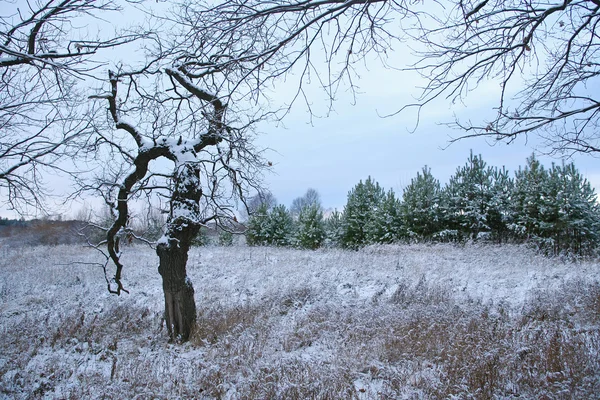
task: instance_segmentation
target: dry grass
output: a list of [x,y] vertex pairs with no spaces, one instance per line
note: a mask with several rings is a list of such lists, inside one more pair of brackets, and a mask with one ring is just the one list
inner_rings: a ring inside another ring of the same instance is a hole
[[[511,398],[560,399],[596,398],[600,390],[600,284],[588,279],[561,279],[559,284],[543,283],[517,303],[470,295],[463,281],[453,286],[448,279],[440,283],[418,271],[411,275],[399,269],[398,276],[389,275],[389,267],[381,268],[382,276],[366,269],[342,277],[340,265],[330,260],[327,253],[285,252],[258,249],[265,252],[248,261],[247,254],[241,254],[238,266],[249,262],[248,270],[213,281],[213,291],[200,296],[198,323],[190,344],[168,346],[161,320],[160,288],[137,287],[137,294],[127,298],[94,297],[103,292],[91,288],[95,278],[74,267],[68,273],[58,267],[44,267],[48,275],[19,286],[10,276],[23,278],[18,255],[11,255],[13,264],[3,266],[2,299],[5,303],[0,321],[0,397],[29,399],[44,398],[85,399],[89,398],[324,399],[408,399],[433,398],[488,399]],[[297,256],[305,256],[303,278],[279,279],[296,268]],[[256,273],[263,280],[273,279],[261,289],[249,271],[259,264],[268,266]],[[448,256],[469,265],[467,250],[456,250]],[[215,253],[211,258],[196,256],[195,264],[210,264],[221,253]],[[349,260],[378,261],[357,253],[347,253]],[[135,276],[150,279],[153,273],[143,266]],[[291,269],[278,272],[271,265],[288,265]],[[393,266],[399,262],[388,257],[379,260]],[[399,265],[419,269],[416,260]],[[39,261],[39,252],[22,258]],[[77,297],[82,290],[90,290],[93,295]],[[475,262],[482,263],[480,252],[475,254]],[[236,296],[220,296],[228,292],[236,292]],[[323,257],[320,264],[310,257]]]

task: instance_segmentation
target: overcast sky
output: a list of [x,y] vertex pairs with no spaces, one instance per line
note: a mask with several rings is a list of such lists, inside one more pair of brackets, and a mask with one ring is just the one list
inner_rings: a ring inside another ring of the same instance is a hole
[[[341,209],[345,203],[348,191],[359,181],[371,176],[387,189],[392,188],[398,195],[424,165],[430,166],[434,176],[445,184],[457,167],[465,164],[471,148],[475,154],[481,154],[488,165],[503,166],[514,172],[538,148],[543,151],[539,141],[532,137],[527,141],[520,139],[509,145],[504,142],[492,143],[482,139],[466,139],[449,146],[449,137],[459,135],[457,131],[435,123],[452,120],[452,113],[438,119],[428,119],[420,124],[414,133],[408,132],[415,126],[407,118],[393,117],[384,120],[377,115],[375,101],[365,99],[360,101],[363,105],[353,107],[337,105],[338,113],[322,120],[314,120],[312,126],[301,116],[286,121],[287,128],[265,127],[259,143],[272,148],[268,158],[274,162],[273,172],[266,175],[266,183],[279,202],[289,206],[294,198],[300,196],[310,187],[317,189],[321,195],[324,206]],[[573,160],[582,172],[598,190],[600,186],[600,173],[597,160],[589,156],[576,156]],[[561,163],[561,159],[537,155],[544,164]]]
[[[343,89],[339,92],[332,112],[325,118],[328,103],[323,100],[325,93],[317,87],[307,87],[313,110],[324,118],[311,118],[304,104],[298,102],[282,124],[264,123],[259,126],[258,147],[269,147],[267,157],[273,164],[272,171],[265,174],[265,184],[281,204],[289,206],[294,198],[303,195],[308,188],[314,188],[320,193],[324,207],[342,209],[346,202],[348,191],[361,180],[371,176],[386,189],[392,188],[398,195],[424,165],[430,166],[434,176],[444,184],[458,167],[466,162],[471,148],[475,154],[481,154],[488,165],[503,166],[514,172],[535,150],[546,151],[537,137],[520,138],[508,146],[505,142],[494,143],[483,139],[466,139],[449,146],[449,139],[461,133],[442,124],[452,121],[454,113],[464,120],[480,121],[493,114],[499,87],[496,82],[486,82],[462,104],[451,105],[449,100],[440,99],[421,111],[420,122],[416,127],[416,111],[410,110],[389,118],[380,117],[398,110],[402,106],[413,101],[419,93],[418,87],[425,83],[415,74],[384,68],[379,61],[371,60],[367,66],[357,69],[359,76],[355,83],[360,87],[355,104],[351,93]],[[579,169],[599,192],[600,186],[600,164],[597,159],[587,155],[577,155],[573,159]],[[411,61],[408,46],[396,45],[387,63],[401,68]],[[274,98],[285,98],[294,88],[282,82],[275,87]],[[539,155],[540,160],[546,165],[562,160]],[[15,217],[15,213],[0,209],[0,217]],[[81,205],[71,205],[67,210],[73,217]]]
[[[425,82],[414,74],[384,68],[374,62],[360,72],[360,92],[354,105],[351,93],[340,93],[334,105],[335,110],[326,118],[310,118],[305,106],[298,104],[293,113],[284,121],[285,128],[266,124],[260,127],[264,133],[257,142],[273,150],[268,154],[274,164],[273,173],[265,175],[267,184],[280,203],[289,206],[294,198],[302,195],[310,187],[317,189],[321,195],[324,207],[342,209],[346,202],[348,191],[361,180],[370,176],[387,189],[391,188],[400,196],[402,191],[425,165],[430,167],[434,176],[444,184],[455,173],[456,168],[465,164],[471,149],[490,165],[500,167],[505,166],[512,172],[525,164],[527,159],[533,152],[546,165],[550,166],[552,162],[560,163],[562,158],[543,156],[549,150],[544,147],[541,139],[534,136],[519,138],[510,144],[481,138],[466,139],[450,144],[451,138],[460,136],[461,132],[443,124],[453,121],[455,115],[464,120],[481,121],[494,114],[499,86],[496,82],[487,82],[465,100],[464,104],[454,104],[442,98],[421,111],[419,124],[415,127],[417,115],[415,110],[408,110],[398,115],[385,118],[381,117],[397,110],[404,104],[410,103],[420,94],[418,87]],[[590,155],[577,155],[571,159],[597,190],[600,189],[600,161]],[[326,110],[327,103],[319,100],[324,96],[315,89],[312,93],[314,101],[311,108]],[[408,49],[402,49],[393,57],[400,63],[408,57]]]

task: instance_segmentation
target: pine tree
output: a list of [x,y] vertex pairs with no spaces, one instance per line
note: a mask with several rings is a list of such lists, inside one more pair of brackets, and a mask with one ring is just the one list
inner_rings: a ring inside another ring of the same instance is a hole
[[462,234],[462,229],[459,217],[460,215],[455,208],[455,199],[459,197],[458,190],[458,185],[454,185],[449,182],[440,191],[438,212],[439,218],[440,230],[433,235],[434,240],[445,242],[460,241],[463,239]]
[[384,190],[375,182],[369,177],[364,183],[361,181],[349,192],[347,204],[344,211],[342,246],[350,248],[357,248],[369,244],[366,229],[367,223],[378,213],[385,194]]
[[563,205],[564,192],[561,171],[554,163],[547,173],[546,178],[540,187],[541,193],[539,200],[539,216],[537,230],[534,235],[533,239],[537,242],[538,247],[548,254],[559,254],[561,245],[560,229],[566,230],[568,223],[567,218],[561,218],[561,208]]
[[553,164],[549,170],[545,169],[533,155],[527,159],[527,166],[516,173],[513,197],[513,214],[514,222],[511,227],[517,237],[534,244],[544,253],[554,255],[565,253],[576,255],[592,255],[600,242],[600,211],[593,188],[572,163],[559,166]]
[[508,170],[504,167],[501,169],[494,167],[491,173],[492,186],[491,190],[492,192],[487,217],[487,224],[490,229],[490,239],[498,243],[506,242],[510,239],[511,235],[509,227],[512,222],[512,196],[514,189],[514,181],[509,175]]
[[300,248],[311,249],[316,249],[322,246],[325,236],[325,228],[323,220],[323,215],[319,205],[314,204],[303,207],[300,211],[298,218],[296,236],[296,243]]
[[273,208],[269,214],[267,225],[267,243],[276,246],[290,246],[293,240],[294,226],[294,222],[289,212],[284,205],[278,205]]
[[589,181],[581,176],[572,163],[564,167],[563,165],[563,175],[566,182],[565,187],[568,188],[567,193],[570,193],[569,200],[569,207],[563,207],[563,213],[568,216],[569,224],[568,228],[564,233],[571,241],[568,248],[576,254],[587,255],[591,255],[597,252],[597,248],[600,243],[600,207],[598,203],[596,194]]
[[269,219],[268,204],[263,203],[250,215],[246,232],[246,241],[249,246],[261,246],[266,245],[270,242],[269,229]]
[[407,235],[412,238],[419,240],[428,240],[432,239],[434,235],[442,229],[440,222],[440,199],[441,193],[439,181],[433,177],[429,168],[426,165],[422,170],[422,174],[418,172],[416,178],[412,179],[410,184],[404,189],[401,210],[404,225],[407,231]]
[[540,230],[538,240],[538,244],[543,251],[550,254],[568,253],[578,255],[592,254],[599,241],[600,215],[595,193],[588,181],[583,178],[573,163],[559,166],[553,164],[548,174],[548,178],[542,194],[540,213]]
[[325,221],[325,238],[324,242],[327,247],[342,247],[342,240],[344,233],[344,229],[343,225],[344,217],[343,213],[334,210],[331,214]]
[[399,200],[397,200],[393,191],[390,189],[383,199],[377,212],[373,213],[372,217],[367,221],[365,229],[368,243],[393,243],[398,241],[405,236],[404,231],[405,231],[401,214],[401,205]]
[[482,235],[486,235],[490,230],[487,219],[492,196],[491,169],[487,167],[481,156],[474,156],[472,151],[466,165],[458,168],[455,174],[451,178],[445,189],[446,201],[446,216],[448,225],[457,231],[459,240],[470,238],[476,240]]
[[515,175],[514,189],[512,199],[512,222],[510,228],[516,238],[523,240],[527,239],[536,240],[541,237],[541,229],[542,221],[541,216],[543,195],[548,185],[549,174],[536,158],[533,155],[527,159],[527,164],[523,169],[519,168]]

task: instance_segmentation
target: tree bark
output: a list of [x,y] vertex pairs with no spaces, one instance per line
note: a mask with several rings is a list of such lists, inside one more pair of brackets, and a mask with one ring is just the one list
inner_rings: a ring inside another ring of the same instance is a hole
[[196,310],[193,285],[187,276],[186,269],[189,249],[192,241],[199,231],[201,224],[199,200],[203,194],[199,183],[200,173],[198,165],[191,163],[177,167],[174,176],[175,187],[170,202],[171,211],[165,235],[157,247],[157,253],[159,257],[159,272],[162,277],[165,302],[165,319],[171,341],[183,342],[188,340],[196,321]]
[[194,295],[194,290],[191,281],[187,276],[186,269],[189,247],[179,243],[176,239],[172,239],[167,243],[162,243],[157,248],[157,253],[159,257],[159,272],[162,277],[165,303],[165,320],[171,341],[179,341],[183,342],[188,340],[196,321],[196,309]]

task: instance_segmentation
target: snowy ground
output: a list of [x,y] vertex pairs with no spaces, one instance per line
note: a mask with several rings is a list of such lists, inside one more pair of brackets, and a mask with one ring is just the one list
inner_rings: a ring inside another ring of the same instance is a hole
[[189,274],[195,286],[199,313],[198,328],[189,344],[169,345],[161,319],[163,302],[156,256],[150,248],[136,247],[126,248],[124,277],[131,294],[118,297],[107,294],[102,271],[93,263],[101,261],[92,250],[71,246],[0,249],[0,398],[129,399],[223,398],[238,399],[517,398],[598,398],[600,383],[600,265],[596,262],[570,262],[544,258],[523,247],[419,245],[371,247],[360,251],[320,250],[315,252],[284,249],[235,247],[193,249],[189,262]]

